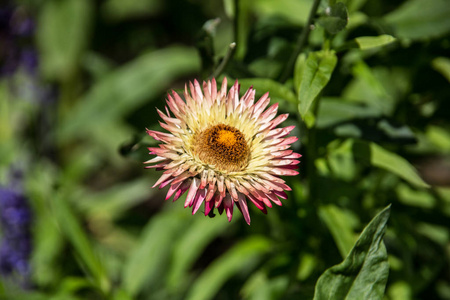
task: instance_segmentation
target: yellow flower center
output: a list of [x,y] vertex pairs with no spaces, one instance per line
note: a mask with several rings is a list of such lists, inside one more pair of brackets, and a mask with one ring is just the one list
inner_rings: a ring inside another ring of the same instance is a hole
[[249,148],[242,133],[236,128],[223,124],[219,124],[208,128],[201,132],[193,136],[192,151],[202,162],[213,166],[219,171],[230,172],[241,171],[247,166],[249,158]]
[[[237,140],[236,133],[234,132],[223,129],[219,131],[217,135],[217,143],[221,144],[226,147],[230,147],[236,144]],[[237,134],[241,134],[239,131]]]

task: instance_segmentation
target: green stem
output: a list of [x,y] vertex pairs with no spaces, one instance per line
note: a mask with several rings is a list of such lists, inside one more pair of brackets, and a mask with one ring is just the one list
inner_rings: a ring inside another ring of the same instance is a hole
[[235,52],[236,46],[236,42],[235,44],[234,42],[230,44],[227,52],[224,58],[220,64],[217,68],[209,78],[209,79],[216,78],[221,74],[228,63],[233,56]]
[[[317,130],[315,125],[309,129],[307,134],[308,138],[308,154],[307,169],[309,189],[309,198],[311,202],[316,208],[319,203],[319,199],[317,175],[315,163],[317,156],[318,149],[317,144]],[[316,118],[318,113],[321,98],[321,94],[319,94],[313,104],[313,113]]]
[[296,46],[292,54],[289,59],[287,64],[280,78],[280,82],[284,83],[290,76],[293,70],[294,65],[297,58],[303,49],[304,46],[308,39],[313,19],[318,9],[321,0],[315,0],[312,6],[309,14],[308,19],[297,42]]

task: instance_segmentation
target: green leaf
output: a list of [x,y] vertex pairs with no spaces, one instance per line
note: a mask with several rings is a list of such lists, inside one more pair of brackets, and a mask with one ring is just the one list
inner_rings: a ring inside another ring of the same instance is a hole
[[384,293],[389,271],[388,259],[386,250],[382,241],[386,228],[386,224],[389,218],[390,212],[390,206],[388,206],[376,216],[372,220],[365,228],[350,253],[342,263],[326,270],[320,277],[316,285],[315,290],[314,300],[332,300],[349,299],[379,300],[383,299]]
[[301,116],[304,117],[310,108],[313,102],[328,82],[335,67],[337,62],[337,58],[334,51],[319,51],[317,52],[313,52],[309,54],[305,65],[302,69],[303,73],[296,75],[300,80],[300,85],[296,86],[299,104],[298,107]]
[[242,0],[235,2],[237,11],[236,10],[235,15],[236,21],[235,30],[236,48],[234,57],[238,60],[243,60],[246,54],[247,50],[247,42],[251,24],[250,17],[251,0]]
[[289,283],[289,279],[287,275],[284,275],[273,278],[269,278],[264,270],[259,270],[258,272],[254,273],[244,285],[241,290],[241,292],[243,299],[250,300],[262,300],[281,299]]
[[43,73],[47,78],[63,80],[72,76],[76,70],[80,58],[87,45],[89,35],[91,27],[91,20],[93,9],[93,2],[88,0],[74,0],[58,1],[53,0],[49,1],[45,1],[38,20],[37,33],[37,40],[40,51],[40,62]]
[[411,0],[405,2],[397,9],[385,16],[384,20],[390,25],[393,26],[397,37],[407,39],[418,40],[422,40],[440,37],[450,31],[450,6],[447,0]]
[[200,300],[213,299],[220,288],[229,278],[238,273],[250,269],[260,260],[262,255],[270,250],[271,242],[267,238],[260,236],[252,236],[237,244],[231,249],[213,262],[207,268],[194,283],[186,299],[191,300]]
[[384,46],[394,42],[397,39],[390,35],[381,35],[379,36],[366,36],[355,38],[355,41],[360,49],[365,50],[378,47]]
[[355,223],[355,216],[354,216],[338,207],[332,204],[328,205],[319,207],[319,216],[325,223],[332,235],[343,258],[345,258],[348,254],[352,248],[356,240],[356,237],[353,231]]
[[444,128],[432,125],[428,125],[425,131],[426,136],[435,149],[440,151],[443,153],[449,153],[450,151],[450,135],[449,130],[448,130]]
[[397,281],[390,285],[390,286],[387,292],[387,294],[389,297],[389,299],[394,299],[411,300],[413,299],[412,294],[412,288],[407,282],[403,281]]
[[205,218],[201,217],[195,219],[192,225],[185,229],[183,236],[177,241],[174,247],[173,255],[169,269],[168,278],[168,285],[170,289],[179,290],[182,282],[186,282],[188,276],[187,272],[192,266],[208,244],[215,238],[228,228],[229,228],[229,224],[225,218]]
[[295,87],[299,87],[301,83],[304,72],[307,57],[305,53],[302,53],[297,57],[294,69],[294,85]]
[[436,207],[437,201],[435,197],[431,194],[429,190],[417,190],[412,188],[405,184],[398,184],[395,189],[398,201],[408,206],[417,207],[425,209],[431,209]]
[[354,159],[352,150],[353,142],[351,139],[349,139],[342,142],[339,140],[335,140],[327,145],[327,156],[328,166],[333,175],[341,180],[350,181],[354,180],[357,175],[357,166]]
[[112,299],[115,300],[133,300],[133,299],[125,290],[121,289],[120,289],[116,291]]
[[301,281],[303,281],[307,279],[313,273],[316,268],[318,263],[318,259],[313,255],[309,253],[302,253],[301,256],[298,269],[297,272],[296,278]]
[[369,163],[374,166],[384,169],[397,175],[415,186],[423,188],[427,188],[430,186],[422,180],[415,169],[407,160],[402,157],[383,148],[375,143],[355,142],[353,148],[354,156],[361,159],[367,163]]
[[400,156],[385,149],[378,145],[374,143],[370,143],[371,157],[371,164],[389,171],[395,174],[411,183],[419,187],[423,187],[427,188],[430,186],[424,182],[419,176],[416,170],[407,160]]
[[183,230],[186,220],[180,216],[179,211],[175,210],[171,210],[160,213],[150,220],[144,229],[137,246],[130,254],[125,264],[123,271],[123,286],[130,296],[135,297],[141,290],[145,286],[154,286],[163,279],[161,274],[166,269],[170,255],[176,240]]
[[152,16],[156,15],[161,12],[161,11],[164,6],[163,1],[159,0],[150,0],[130,1],[112,0],[108,0],[102,4],[102,12],[106,19],[116,21],[118,21],[135,18]]
[[67,201],[68,197],[66,197],[61,193],[57,198],[56,196],[53,202],[52,202],[54,213],[57,219],[59,227],[71,243],[79,256],[94,278],[97,286],[100,290],[106,293],[110,290],[110,283],[106,275],[106,272],[102,264],[93,249],[92,245],[87,236],[85,231],[82,228],[74,213],[72,211]]
[[95,85],[91,89],[75,106],[68,117],[61,125],[58,133],[62,142],[75,136],[85,136],[91,134],[94,127],[104,133],[109,131],[108,122],[112,122],[141,105],[150,98],[155,97],[165,91],[173,80],[180,76],[186,75],[199,70],[200,63],[197,53],[193,48],[175,47],[170,47],[143,55],[107,75]]
[[142,179],[121,183],[104,190],[96,192],[88,190],[76,204],[80,209],[80,210],[85,212],[91,216],[97,216],[105,217],[109,219],[114,219],[120,217],[130,208],[137,205],[142,202],[153,194],[155,190],[149,189],[149,183],[148,178],[142,178]]
[[64,241],[63,236],[57,225],[57,220],[49,205],[50,199],[53,199],[54,187],[57,176],[55,166],[48,162],[40,161],[35,163],[33,168],[29,170],[26,182],[26,188],[33,210],[33,217],[34,221],[33,232],[33,249],[31,259],[31,266],[33,281],[39,285],[47,286],[51,284],[59,281],[60,270],[61,266],[57,258],[63,249]]
[[290,1],[292,0],[260,0],[252,2],[254,12],[259,16],[269,18],[269,17],[280,16],[287,20],[295,25],[304,25],[307,20],[310,9],[311,11],[312,1],[306,0]]
[[438,57],[432,60],[432,66],[436,71],[440,72],[450,83],[450,59],[445,57]]
[[343,2],[339,2],[326,8],[323,15],[318,19],[318,23],[325,28],[325,30],[331,34],[336,34],[341,31],[347,26],[348,22],[348,12],[346,6]]
[[245,91],[247,87],[254,86],[252,87],[256,90],[256,94],[263,94],[269,92],[270,98],[275,100],[280,99],[286,100],[291,103],[296,103],[297,101],[295,96],[291,89],[280,83],[271,79],[257,78],[245,78],[243,79],[239,79],[239,84],[244,88],[243,90]]
[[323,97],[321,100],[317,121],[317,127],[322,128],[334,126],[339,123],[340,123],[354,119],[361,119],[373,117],[378,117],[382,114],[378,111],[374,110],[369,106],[351,102],[345,99],[337,98]]

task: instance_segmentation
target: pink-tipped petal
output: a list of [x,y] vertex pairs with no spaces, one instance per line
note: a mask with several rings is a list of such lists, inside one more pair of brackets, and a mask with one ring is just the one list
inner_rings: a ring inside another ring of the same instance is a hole
[[231,222],[233,213],[233,210],[234,202],[229,194],[227,194],[223,201],[225,211],[227,215],[228,221]]
[[230,222],[232,218],[234,204],[240,210],[246,222],[250,225],[250,216],[248,206],[248,200],[264,213],[274,204],[282,206],[282,200],[288,199],[285,191],[292,190],[280,176],[294,176],[299,173],[294,169],[298,168],[300,155],[290,149],[297,138],[289,135],[295,126],[277,128],[289,115],[283,114],[277,116],[278,104],[274,103],[270,106],[270,94],[266,93],[255,103],[255,90],[251,86],[240,99],[239,94],[240,86],[237,79],[227,93],[227,78],[223,80],[219,92],[216,79],[200,83],[196,80],[185,84],[184,92],[179,94],[172,90],[167,96],[164,109],[157,109],[160,126],[168,132],[161,132],[147,129],[147,133],[158,142],[158,146],[148,148],[154,158],[147,160],[145,168],[150,168],[164,172],[154,185],[160,188],[168,187],[166,200],[172,197],[174,202],[187,192],[185,203],[185,207],[191,207],[194,215],[205,202],[205,215],[213,216],[212,212],[216,207],[220,215],[224,210]]
[[200,180],[194,177],[190,186],[188,194],[186,198],[184,207],[187,208],[185,207],[191,206],[193,202],[198,189],[199,189],[200,181]]
[[207,216],[211,211],[214,207],[214,201],[206,201],[205,204],[205,216]]
[[206,196],[206,191],[205,189],[201,190],[199,189],[196,196],[194,201],[193,206],[192,214],[194,214],[197,212],[201,205],[203,203]]
[[251,221],[248,209],[246,199],[245,201],[245,196],[241,194],[239,194],[239,200],[238,198],[239,204],[239,206],[244,217],[244,218],[248,225],[250,225],[250,221]]

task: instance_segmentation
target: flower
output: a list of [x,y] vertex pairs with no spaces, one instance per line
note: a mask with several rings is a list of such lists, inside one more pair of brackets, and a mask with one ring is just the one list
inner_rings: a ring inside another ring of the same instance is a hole
[[172,95],[168,94],[166,113],[157,110],[163,121],[159,125],[171,133],[164,133],[147,129],[148,134],[162,143],[157,147],[148,148],[156,157],[144,163],[153,164],[147,167],[165,171],[153,187],[160,185],[160,188],[170,185],[166,200],[174,194],[174,201],[188,190],[184,207],[191,207],[194,215],[205,202],[205,215],[213,215],[214,206],[221,215],[224,209],[231,222],[234,204],[241,211],[247,223],[251,224],[247,201],[253,202],[257,208],[266,213],[266,206],[272,207],[272,202],[281,206],[281,199],[287,199],[286,191],[291,190],[279,176],[283,175],[292,176],[297,175],[296,166],[301,155],[287,149],[299,138],[293,136],[286,137],[295,126],[277,128],[289,115],[285,114],[277,116],[278,103],[266,108],[270,102],[269,93],[265,94],[254,104],[255,91],[251,86],[239,100],[239,85],[237,80],[227,94],[227,81],[225,77],[219,92],[215,79],[203,83],[203,92],[197,80],[185,86],[184,100],[172,89]]
[[3,236],[0,242],[0,274],[7,276],[15,274],[19,275],[24,285],[26,285],[30,275],[29,260],[31,252],[31,212],[26,199],[21,193],[9,188],[0,188],[0,226]]
[[4,7],[0,7],[0,77],[4,75],[10,76],[16,72],[22,66],[31,74],[35,74],[37,69],[37,51],[30,45],[35,29],[35,25],[34,21],[29,15],[25,7],[20,6],[18,7],[7,3]]

